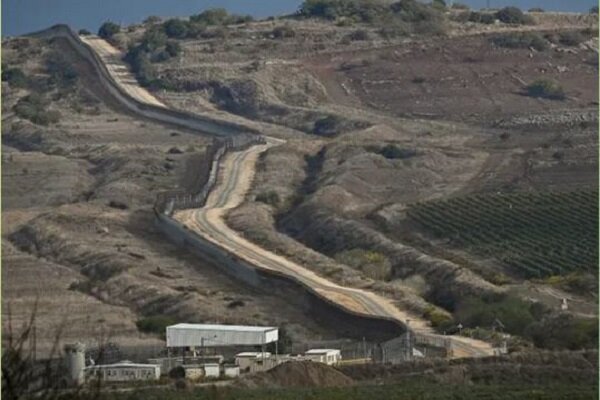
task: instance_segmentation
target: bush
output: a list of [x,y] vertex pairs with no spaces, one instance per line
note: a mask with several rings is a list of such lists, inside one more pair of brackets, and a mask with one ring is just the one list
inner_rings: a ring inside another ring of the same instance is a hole
[[536,33],[528,32],[518,32],[514,33],[508,33],[491,38],[491,42],[498,47],[513,48],[521,48],[525,49],[532,48],[538,51],[543,51],[547,49],[548,43],[543,37]]
[[457,10],[469,10],[470,8],[469,6],[463,3],[461,3],[457,2],[452,4],[451,8]]
[[101,38],[108,39],[112,38],[114,35],[120,32],[120,26],[110,21],[106,21],[108,22],[103,23],[99,29],[98,34]]
[[348,39],[352,41],[365,41],[370,39],[369,33],[365,30],[359,29],[361,30],[356,30],[352,32],[347,35]]
[[296,33],[291,27],[287,25],[282,25],[284,26],[279,26],[273,29],[272,34],[274,38],[279,39],[290,38],[295,37]]
[[505,326],[505,330],[509,333],[522,335],[528,326],[535,322],[533,304],[512,296],[504,295],[500,297],[485,299],[470,297],[465,298],[459,301],[454,312],[454,317],[455,321],[459,322],[466,328],[491,328],[497,319]]
[[19,68],[11,68],[5,69],[3,68],[1,76],[2,81],[8,82],[10,86],[17,87],[23,87],[27,85],[27,78],[24,72]]
[[140,46],[143,51],[149,52],[153,52],[166,45],[167,41],[167,36],[161,29],[153,28],[146,31],[143,36],[141,41]]
[[424,317],[430,321],[431,325],[435,328],[439,330],[445,330],[449,328],[455,324],[451,316],[444,312],[432,306],[428,306],[424,313]]
[[599,12],[599,10],[598,6],[594,6],[590,8],[589,13],[592,14],[596,14],[596,16]]
[[495,17],[502,22],[508,24],[513,24],[524,25],[531,24],[534,22],[532,17],[524,14],[519,8],[515,7],[506,7],[496,12]]
[[272,190],[271,191],[263,192],[261,193],[256,196],[255,201],[262,202],[271,206],[276,207],[278,206],[280,202],[280,198],[277,192],[276,192]]
[[385,24],[379,31],[379,35],[385,39],[390,39],[398,37],[407,36],[410,32],[410,28],[408,24],[403,21],[395,20]]
[[305,0],[300,7],[298,13],[305,17],[311,17],[322,18],[330,20],[335,20],[344,18],[364,22],[373,22],[379,19],[383,15],[389,12],[389,8],[382,3],[377,1],[367,0]]
[[190,21],[195,22],[201,22],[207,25],[220,25],[225,24],[230,21],[230,17],[226,9],[222,8],[213,8],[204,11],[198,15],[194,15],[190,17]]
[[46,125],[59,122],[60,117],[60,113],[56,111],[46,111],[47,101],[41,96],[33,93],[19,100],[13,109],[18,116],[40,125]]
[[585,40],[584,36],[580,33],[576,31],[568,31],[566,32],[561,32],[559,35],[558,40],[560,44],[567,46],[577,46]]
[[435,9],[442,11],[445,11],[447,7],[445,0],[434,0],[431,2],[431,6]]
[[491,24],[495,23],[496,19],[496,18],[493,14],[487,13],[474,12],[470,12],[468,17],[468,21],[471,22],[486,24]]
[[530,12],[541,13],[545,12],[545,10],[539,7],[535,7],[531,8],[527,11]]
[[63,87],[73,86],[77,82],[78,74],[69,61],[65,59],[62,53],[52,52],[47,57],[45,61],[46,70],[50,76],[50,83],[59,85]]
[[390,5],[391,10],[404,21],[409,22],[416,22],[429,21],[439,19],[440,16],[438,12],[431,7],[428,6],[415,0],[401,0]]
[[598,348],[598,319],[586,318],[577,318],[569,314],[560,314],[556,316],[549,316],[534,324],[527,328],[526,336],[532,339],[537,347],[552,349],[564,349],[573,350],[593,348]]
[[146,18],[143,22],[145,24],[156,24],[160,22],[161,22],[161,17],[152,15]]
[[182,49],[180,44],[178,42],[174,41],[168,41],[166,45],[165,50],[170,56],[171,57],[176,57],[181,54]]
[[91,32],[89,30],[85,29],[80,29],[78,32],[79,35],[84,36],[91,35]]
[[168,19],[163,25],[164,31],[169,38],[176,38],[181,39],[187,37],[188,33],[188,24],[180,19]]
[[389,144],[380,149],[378,153],[389,159],[405,159],[413,157],[417,155],[417,152],[413,149],[406,149],[400,148],[393,144]]
[[526,94],[529,96],[539,98],[543,98],[555,100],[564,100],[566,97],[565,93],[562,87],[556,82],[551,80],[545,79],[540,79],[535,81],[526,87]]
[[368,277],[373,279],[386,281],[390,279],[392,274],[392,267],[388,258],[384,255],[380,253],[359,248],[354,248],[354,249],[342,251],[338,253],[336,253],[335,258],[337,262],[350,266],[363,272]]
[[332,115],[330,115],[315,121],[313,129],[313,133],[320,136],[325,136],[329,137],[334,136],[338,134],[340,130],[340,126],[342,122],[340,118]]
[[167,326],[172,325],[176,323],[175,319],[169,316],[163,315],[156,315],[143,318],[135,322],[139,331],[145,333],[152,333],[161,335],[163,338],[165,334]]

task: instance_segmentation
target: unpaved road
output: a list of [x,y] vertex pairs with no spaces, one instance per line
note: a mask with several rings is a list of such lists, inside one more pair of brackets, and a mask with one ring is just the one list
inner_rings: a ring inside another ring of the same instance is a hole
[[[210,195],[205,208],[181,211],[175,214],[175,219],[185,224],[203,238],[212,242],[234,255],[243,259],[258,268],[284,275],[295,280],[321,297],[344,309],[357,314],[397,321],[404,325],[410,319],[410,328],[414,333],[434,338],[438,337],[450,339],[454,352],[454,357],[470,357],[485,356],[493,354],[491,346],[487,343],[463,337],[451,336],[444,337],[434,334],[427,321],[420,317],[398,309],[388,300],[368,291],[340,286],[323,278],[303,267],[247,241],[225,224],[224,217],[227,210],[237,207],[243,200],[250,187],[254,174],[256,162],[260,153],[281,142],[276,139],[268,138],[268,145],[254,146],[244,151],[229,154],[225,159],[223,167],[219,171],[219,180],[217,186]],[[101,57],[116,82],[130,95],[140,101],[164,107],[154,96],[138,85],[121,60],[121,53],[102,39],[87,36],[84,40]]]

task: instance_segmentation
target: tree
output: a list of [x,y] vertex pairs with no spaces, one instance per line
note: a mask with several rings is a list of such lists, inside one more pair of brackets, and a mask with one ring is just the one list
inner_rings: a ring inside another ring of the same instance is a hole
[[90,35],[92,33],[89,30],[85,29],[80,29],[78,32],[79,35],[84,36]]
[[166,45],[167,41],[167,35],[161,30],[157,28],[152,28],[154,29],[147,30],[143,36],[142,41],[140,45],[143,50],[147,52],[152,52]]
[[106,21],[108,22],[103,23],[99,29],[98,34],[101,38],[108,39],[112,38],[114,35],[120,32],[120,26],[110,21]]
[[164,31],[169,38],[177,38],[181,39],[186,37],[188,33],[188,24],[180,19],[170,19],[163,24]]

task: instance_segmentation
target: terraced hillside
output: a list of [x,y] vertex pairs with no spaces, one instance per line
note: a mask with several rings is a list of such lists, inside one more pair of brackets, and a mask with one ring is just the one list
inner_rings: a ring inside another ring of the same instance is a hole
[[498,261],[515,273],[526,278],[539,278],[576,272],[598,273],[598,191],[580,191],[495,194],[482,194],[420,203],[413,206],[408,210],[409,219],[418,222],[427,232],[448,240],[453,247],[465,249],[469,252]]

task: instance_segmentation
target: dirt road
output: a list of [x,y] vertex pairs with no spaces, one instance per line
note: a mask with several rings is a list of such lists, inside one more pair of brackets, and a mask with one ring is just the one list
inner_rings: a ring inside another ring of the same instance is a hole
[[[268,251],[246,240],[226,225],[223,218],[227,210],[237,207],[241,203],[250,188],[259,154],[282,141],[268,137],[266,145],[254,146],[244,151],[228,154],[219,173],[218,184],[210,195],[205,208],[181,211],[175,214],[175,219],[183,223],[207,240],[211,241],[232,254],[245,260],[257,268],[276,272],[293,279],[317,295],[346,310],[356,314],[397,321],[405,326],[410,319],[409,326],[412,332],[432,338],[449,339],[454,351],[454,357],[472,357],[492,355],[492,347],[487,343],[462,337],[450,336],[444,337],[434,334],[427,321],[421,317],[398,309],[389,300],[368,291],[340,286],[291,261]],[[83,40],[98,53],[117,83],[130,95],[140,101],[165,107],[152,95],[138,85],[121,60],[120,52],[109,44],[98,38],[88,37]]]

